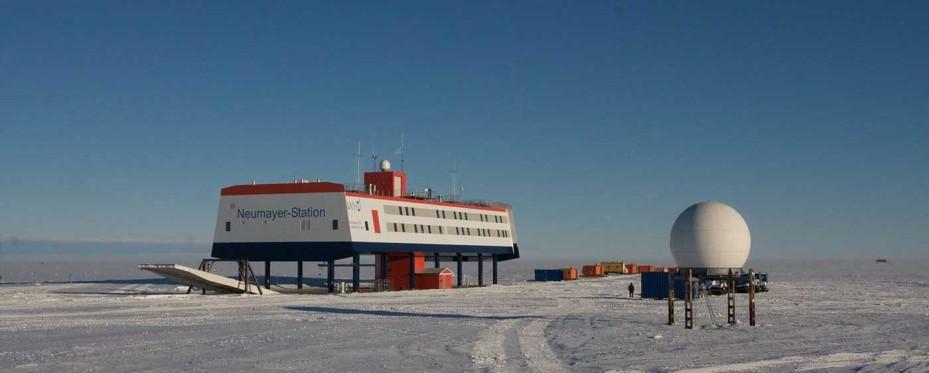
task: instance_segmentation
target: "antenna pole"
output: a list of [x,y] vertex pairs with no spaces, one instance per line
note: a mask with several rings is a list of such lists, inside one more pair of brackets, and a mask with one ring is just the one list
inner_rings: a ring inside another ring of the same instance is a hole
[[361,183],[361,164],[363,156],[361,152],[361,143],[360,140],[357,144],[357,152],[354,154],[356,163],[355,178],[355,182],[357,188]]
[[452,199],[457,199],[457,197],[460,193],[458,183],[458,166],[456,162],[454,166],[449,172],[452,186],[451,195]]
[[405,142],[405,136],[402,132],[401,135],[401,145],[399,149],[398,150],[398,154],[400,157],[400,171],[404,173],[404,164]]

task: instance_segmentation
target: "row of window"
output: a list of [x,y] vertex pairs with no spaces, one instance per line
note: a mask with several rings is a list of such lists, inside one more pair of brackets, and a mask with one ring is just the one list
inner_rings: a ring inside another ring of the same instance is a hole
[[445,210],[438,210],[426,208],[420,208],[405,206],[399,206],[385,205],[385,213],[393,215],[429,217],[433,217],[443,219],[447,219],[488,222],[503,223],[507,223],[507,216],[483,214]]
[[505,230],[478,228],[462,227],[446,226],[418,224],[400,223],[387,223],[387,232],[415,233],[436,234],[458,235],[488,237],[509,237],[509,231]]
[[[301,231],[311,231],[311,220],[300,220],[301,227],[300,227]],[[338,220],[333,218],[332,223],[332,230],[338,230],[339,228]],[[231,222],[227,221],[225,224],[225,232],[231,232]],[[264,224],[266,224],[269,222],[265,219]],[[366,231],[368,227],[366,220]],[[242,221],[243,225],[246,222]]]
[[[301,220],[301,231],[310,231],[311,229],[311,220]],[[332,223],[332,230],[338,230],[339,228],[338,220],[333,218]]]

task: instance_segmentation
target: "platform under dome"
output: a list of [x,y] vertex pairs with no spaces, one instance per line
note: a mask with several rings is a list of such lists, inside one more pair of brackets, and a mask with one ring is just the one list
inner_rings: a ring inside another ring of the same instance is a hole
[[677,265],[682,268],[700,268],[722,270],[741,268],[746,262],[750,252],[751,244],[750,232],[747,224],[739,212],[732,207],[723,203],[713,201],[699,203],[689,207],[682,212],[674,223],[671,231],[670,244],[671,253]]

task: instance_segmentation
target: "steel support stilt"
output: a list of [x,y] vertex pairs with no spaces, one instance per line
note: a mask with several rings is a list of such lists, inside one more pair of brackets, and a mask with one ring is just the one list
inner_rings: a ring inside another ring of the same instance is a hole
[[498,285],[498,259],[496,254],[492,254],[492,284],[496,285],[497,283]]
[[482,254],[478,253],[477,255],[478,265],[478,287],[483,286],[483,259]]
[[456,275],[457,277],[457,287],[462,287],[463,279],[462,281],[463,276],[462,269],[462,254],[460,253],[456,253],[457,271]]
[[409,288],[410,290],[415,289],[415,261],[416,257],[415,253],[411,252],[409,255]]
[[360,285],[360,266],[359,268],[360,255],[354,252],[352,260],[352,292],[358,292]]
[[330,294],[335,292],[335,286],[334,282],[335,272],[335,261],[330,259],[327,263],[327,283],[328,291]]
[[303,276],[303,261],[298,261],[297,264],[297,288],[302,290],[304,281]]
[[269,261],[265,261],[265,287],[266,289],[270,289],[271,279],[271,262]]

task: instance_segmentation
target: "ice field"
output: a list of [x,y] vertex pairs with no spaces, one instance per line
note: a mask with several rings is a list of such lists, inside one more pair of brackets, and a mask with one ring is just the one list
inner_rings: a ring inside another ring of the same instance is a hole
[[[754,371],[929,371],[929,276],[926,261],[892,261],[885,265],[868,261],[756,262],[753,267],[770,273],[772,291],[758,295],[758,327],[747,326],[747,296],[738,294],[737,315],[742,323],[732,327],[714,325],[704,300],[695,302],[696,329],[683,329],[683,303],[678,301],[678,325],[666,326],[666,301],[625,298],[628,282],[638,283],[638,276],[620,276],[555,283],[526,282],[534,263],[517,261],[502,266],[503,285],[478,288],[339,295],[286,295],[256,296],[183,294],[184,289],[134,269],[130,264],[109,264],[64,280],[60,263],[4,263],[6,284],[0,286],[0,371],[360,371],[533,371],[537,372],[670,371],[711,372]],[[725,297],[710,297],[716,321],[725,324]]]

